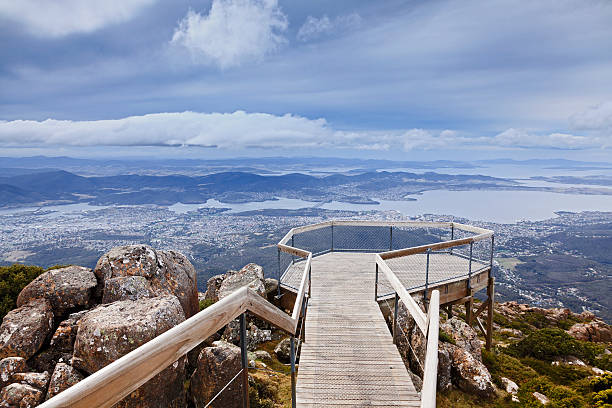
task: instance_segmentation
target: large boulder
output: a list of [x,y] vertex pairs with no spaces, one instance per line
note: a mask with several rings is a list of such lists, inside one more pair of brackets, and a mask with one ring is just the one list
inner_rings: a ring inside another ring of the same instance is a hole
[[447,391],[451,388],[452,384],[452,378],[451,374],[452,364],[452,349],[450,344],[446,343],[440,343],[438,350],[438,362],[437,385],[437,390],[442,392]]
[[457,317],[452,317],[444,323],[440,325],[440,329],[452,338],[454,339],[456,345],[471,353],[478,361],[482,361],[481,352],[481,343],[475,330],[464,321]]
[[[196,369],[191,377],[191,394],[193,402],[196,408],[202,408],[242,369],[241,360],[241,353],[240,348],[226,342],[220,341],[214,343],[214,347],[207,347],[202,350],[198,358]],[[243,399],[242,381],[238,378],[231,383],[225,391],[211,405],[212,408],[225,408],[242,407]]]
[[54,315],[50,303],[45,299],[36,299],[25,305],[11,311],[4,317],[0,330],[0,358],[12,356],[24,357],[26,359],[32,357],[41,347],[50,334],[53,328]]
[[[291,355],[290,350],[290,338],[288,337],[280,341],[275,348],[274,351],[279,361],[285,364],[289,364]],[[296,349],[300,346],[300,339],[295,339],[295,343],[294,345]],[[298,359],[299,361],[299,354]]]
[[453,382],[462,390],[469,393],[477,395],[483,398],[492,398],[495,394],[495,389],[489,372],[482,362],[478,361],[474,356],[465,349],[449,344],[445,345],[449,350],[452,363],[451,373]]
[[221,284],[225,278],[226,274],[219,274],[215,275],[208,279],[207,283],[207,287],[206,291],[204,295],[204,299],[207,299],[215,302],[219,300],[218,294],[219,288]]
[[[196,276],[196,272],[192,264],[180,253],[173,251],[157,251],[146,245],[134,245],[114,248],[100,258],[95,268],[94,272],[102,286],[101,298],[108,301],[125,300],[134,300],[140,296],[149,295],[160,296],[173,295],[178,298],[187,319],[199,311]],[[145,278],[147,285],[140,279],[111,280],[114,278],[136,276]]]
[[97,284],[97,280],[91,269],[79,266],[70,266],[64,268],[47,271],[28,284],[19,294],[17,300],[17,306],[23,306],[35,299],[45,298],[49,301],[56,316],[61,316],[68,310],[76,308],[84,308],[89,305],[92,293]]
[[[272,340],[272,331],[268,329],[260,329],[253,321],[248,322],[246,334],[247,340],[247,348],[249,351],[253,351],[262,343]],[[240,342],[240,327],[239,320],[235,319],[229,323],[223,333],[222,340],[223,340],[236,345]]]
[[251,263],[246,265],[238,271],[231,270],[226,273],[224,278],[219,287],[217,294],[218,299],[220,300],[246,285],[254,290],[262,296],[266,294],[263,268],[257,264]]
[[46,399],[49,399],[76,384],[84,378],[78,371],[68,364],[62,363],[58,363],[55,368],[51,376]]
[[3,388],[0,395],[2,399],[0,403],[0,407],[5,408],[31,408],[40,404],[44,397],[44,392],[36,388],[26,384],[14,383]]
[[571,336],[579,340],[595,342],[612,342],[612,328],[604,322],[600,320],[594,320],[588,323],[576,323],[567,331]]
[[12,381],[16,383],[26,384],[36,388],[42,391],[46,390],[49,383],[50,374],[46,371],[42,373],[33,372],[29,372],[15,373],[12,377]]
[[[73,366],[90,374],[95,372],[185,320],[181,305],[175,295],[142,299],[135,301],[126,300],[100,306],[86,313],[80,320],[74,348]],[[180,405],[184,400],[185,356],[154,377],[119,403],[116,407],[152,407]]]
[[27,367],[25,358],[20,357],[8,357],[0,360],[0,388],[2,388],[6,385],[10,383],[13,375],[19,373],[27,371]]

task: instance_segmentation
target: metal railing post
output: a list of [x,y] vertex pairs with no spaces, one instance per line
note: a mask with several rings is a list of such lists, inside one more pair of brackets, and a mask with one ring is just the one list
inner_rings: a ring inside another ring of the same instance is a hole
[[[295,248],[294,241],[294,237],[292,234],[291,241],[291,246]],[[292,264],[295,264],[295,258],[293,254],[292,255]]]
[[491,277],[493,276],[492,271],[493,273],[493,266],[494,248],[494,235],[492,235],[491,238],[491,245],[490,262],[490,266],[489,277]]
[[278,280],[277,291],[277,298],[280,298],[281,296],[281,252],[280,248],[277,248],[278,252],[277,254],[278,262],[278,272],[277,276]]
[[291,373],[291,386],[292,404],[292,408],[296,408],[296,392],[295,369],[295,338],[291,335],[290,342],[290,351]]
[[334,250],[334,226],[332,221],[331,228],[331,252],[335,251]]
[[[451,223],[451,241],[454,240],[454,224]],[[453,249],[451,246],[449,253],[452,255],[453,251]]]
[[378,263],[376,263],[375,268],[375,301],[379,300],[378,299],[378,286],[379,272],[379,268]]
[[472,266],[473,246],[473,242],[474,241],[470,242],[469,260],[468,273],[468,289],[470,289],[472,288],[471,284],[472,270]]
[[428,248],[426,254],[426,266],[425,281],[425,285],[424,296],[423,301],[426,309],[427,311],[428,300],[427,296],[429,281],[429,272],[430,256],[431,250],[432,249]]
[[392,230],[393,226],[390,226],[390,242],[389,249],[390,251],[393,250],[393,237]]
[[393,343],[396,344],[397,323],[398,312],[399,308],[399,297],[397,292],[395,292],[394,317],[393,315],[393,334],[392,332],[393,339]]
[[242,367],[243,389],[243,408],[249,408],[249,404],[248,375],[248,359],[246,325],[246,313],[242,313],[239,320],[240,322],[240,341],[241,355]]

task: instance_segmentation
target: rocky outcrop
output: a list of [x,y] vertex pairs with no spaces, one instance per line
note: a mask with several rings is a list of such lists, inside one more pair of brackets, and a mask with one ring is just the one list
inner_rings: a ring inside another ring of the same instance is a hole
[[23,357],[27,359],[33,356],[41,347],[50,334],[53,329],[54,316],[51,308],[51,304],[45,299],[36,299],[25,305],[11,311],[4,317],[0,330],[0,358],[12,356]]
[[454,340],[456,345],[464,349],[473,355],[478,361],[482,361],[481,350],[481,343],[475,330],[464,321],[457,317],[452,317],[444,323],[440,325],[440,329],[448,335]]
[[0,360],[0,388],[1,388],[10,383],[13,375],[16,373],[19,373],[27,371],[26,360],[21,357],[8,357]]
[[[279,361],[285,364],[290,364],[290,338],[285,338],[279,342],[275,348],[274,351]],[[296,350],[299,347],[300,341],[299,339],[295,339],[295,346]],[[297,355],[299,361],[299,354],[298,356]]]
[[238,271],[231,270],[226,273],[216,293],[216,297],[220,300],[229,295],[238,289],[247,286],[251,288],[264,297],[266,293],[263,268],[257,264],[251,263],[246,265]]
[[50,303],[53,310],[56,316],[61,316],[68,310],[76,308],[83,308],[88,306],[94,289],[97,284],[97,280],[91,269],[79,266],[70,266],[65,268],[50,270],[39,276],[35,279],[22,290],[17,299],[17,306],[23,306],[36,299],[47,299]]
[[579,340],[595,342],[612,342],[612,328],[601,320],[596,319],[588,323],[576,323],[567,331],[571,336]]
[[[272,340],[271,330],[261,329],[251,321],[252,322],[248,322],[246,335],[247,339],[247,350],[254,351],[257,347],[259,345],[265,342]],[[222,337],[223,340],[236,345],[240,340],[240,327],[239,320],[234,320],[227,325]]]
[[451,373],[452,375],[452,382],[462,390],[469,393],[477,395],[483,398],[492,398],[495,394],[495,389],[489,372],[485,366],[466,350],[462,348],[448,344],[452,363]]
[[17,383],[13,383],[3,388],[1,394],[2,401],[0,403],[0,407],[5,408],[29,408],[34,407],[40,404],[44,397],[43,391],[29,385]]
[[49,373],[45,371],[46,372],[41,373],[31,372],[27,372],[15,373],[12,377],[12,382],[24,384],[29,385],[45,392],[49,383],[50,378]]
[[278,293],[278,287],[279,283],[277,279],[271,278],[265,278],[264,282],[265,292],[267,298],[270,299]]
[[451,356],[452,354],[452,349],[448,343],[440,343],[438,350],[438,362],[437,385],[437,391],[442,392],[450,390],[452,386],[452,376],[451,378],[452,360]]
[[50,349],[62,352],[67,352],[72,353],[78,327],[80,320],[87,311],[83,311],[75,313],[68,316],[68,318],[60,323],[52,337],[50,344]]
[[[176,296],[166,296],[146,299],[119,301],[101,306],[88,312],[81,318],[74,348],[73,366],[91,374],[185,320],[183,310]],[[159,406],[170,406],[184,399],[183,384],[185,373],[185,358],[183,357],[150,380],[116,406],[124,407]]]
[[215,302],[219,300],[218,294],[219,288],[221,284],[225,278],[226,274],[219,274],[211,277],[207,282],[207,289],[204,295],[204,298]]
[[46,399],[49,399],[74,385],[84,378],[78,371],[68,364],[62,363],[58,363],[55,368],[51,376]]
[[[135,245],[114,248],[100,258],[94,271],[102,287],[101,298],[109,300],[133,300],[143,294],[158,296],[174,295],[178,298],[182,307],[186,318],[190,317],[199,311],[196,278],[196,272],[192,264],[180,253],[173,251],[157,251],[146,245]],[[109,282],[107,295],[106,282],[114,278],[136,276],[145,278],[146,284],[140,279],[122,279]]]
[[[220,341],[214,343],[214,347],[207,347],[202,350],[198,358],[196,370],[191,377],[191,394],[192,400],[196,408],[202,408],[242,369],[241,358],[241,353],[239,348],[227,342]],[[242,381],[236,379],[229,385],[227,390],[220,395],[210,407],[216,408],[225,408],[242,407]]]

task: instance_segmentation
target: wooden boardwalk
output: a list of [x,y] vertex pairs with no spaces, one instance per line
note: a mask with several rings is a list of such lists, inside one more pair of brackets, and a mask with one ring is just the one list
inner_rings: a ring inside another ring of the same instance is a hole
[[337,252],[319,256],[312,259],[312,297],[309,302],[305,326],[305,342],[302,346],[297,379],[296,396],[297,407],[420,407],[420,398],[405,367],[377,303],[374,299],[375,267],[374,254]]

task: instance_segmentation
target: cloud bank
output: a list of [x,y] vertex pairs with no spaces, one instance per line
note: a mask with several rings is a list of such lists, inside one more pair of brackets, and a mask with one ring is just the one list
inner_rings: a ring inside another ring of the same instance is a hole
[[94,1],[72,0],[24,0],[12,1],[0,1],[0,17],[20,23],[33,35],[40,37],[60,37],[75,33],[89,33],[111,24],[127,21],[132,18],[145,7],[158,0],[114,0]]
[[374,130],[350,131],[335,129],[324,119],[312,119],[290,114],[280,116],[264,113],[249,113],[242,111],[230,113],[201,113],[188,111],[171,113],[157,113],[111,120],[77,121],[48,119],[43,121],[22,120],[0,121],[0,146],[13,147],[36,146],[175,146],[179,145],[213,147],[231,150],[253,148],[291,149],[300,148],[330,148],[368,150],[380,150],[401,149],[408,150],[450,149],[533,148],[576,149],[610,148],[610,137],[594,136],[579,136],[561,133],[539,134],[512,128],[493,136],[470,135],[448,129],[444,130],[416,129],[388,131]]
[[333,19],[331,19],[326,15],[320,18],[309,16],[299,30],[297,34],[297,39],[304,42],[316,39],[337,32],[345,31],[356,27],[360,25],[362,20],[359,14],[355,13],[351,13],[351,14],[339,16]]
[[239,65],[250,60],[259,61],[266,55],[277,51],[286,41],[283,33],[287,30],[288,24],[287,16],[279,8],[276,0],[213,0],[209,13],[205,16],[190,10],[175,30],[171,44],[186,48],[191,54],[196,62],[213,63],[222,68],[226,68]]

